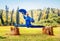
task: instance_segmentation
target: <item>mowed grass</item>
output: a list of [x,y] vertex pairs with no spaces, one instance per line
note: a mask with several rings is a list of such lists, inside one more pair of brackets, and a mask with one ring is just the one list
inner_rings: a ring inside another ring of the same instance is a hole
[[[54,28],[54,36],[46,35],[42,33],[42,28],[29,28],[23,27],[19,27],[19,30],[21,35],[17,35],[17,36],[10,35],[11,32],[10,29],[11,26],[0,26],[0,41],[60,41],[60,27],[58,27]],[[12,25],[12,27],[13,27],[13,26]]]

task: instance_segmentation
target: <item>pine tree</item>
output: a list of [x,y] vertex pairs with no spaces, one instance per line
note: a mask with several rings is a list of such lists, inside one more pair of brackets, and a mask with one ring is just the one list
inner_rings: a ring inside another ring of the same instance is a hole
[[42,11],[41,11],[38,18],[38,20],[39,22],[42,16]]
[[8,5],[5,6],[6,12],[6,25],[8,25],[8,11],[9,13],[8,9],[10,9],[6,6]]
[[54,13],[55,13],[54,8],[51,8],[51,12]]
[[3,11],[4,10],[0,10],[0,17],[2,25],[4,25],[4,21],[2,17]]
[[13,18],[14,8],[11,13],[11,25],[13,25]]
[[18,6],[16,14],[16,20],[17,26],[19,23],[19,10],[18,12],[19,8]]
[[31,16],[33,19],[33,11],[31,9]]
[[51,8],[47,8],[46,13],[46,19],[48,19],[49,15],[50,11],[49,13],[50,9]]
[[60,11],[58,9],[58,16],[60,16]]

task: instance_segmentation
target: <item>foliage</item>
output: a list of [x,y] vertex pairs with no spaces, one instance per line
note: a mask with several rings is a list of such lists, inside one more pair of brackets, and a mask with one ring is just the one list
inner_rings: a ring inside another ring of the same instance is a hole
[[[51,8],[46,8],[48,9],[38,10],[30,10],[31,12],[28,11],[30,16],[36,21],[32,24],[35,25],[35,24],[38,25],[51,26],[58,26],[56,25],[60,24],[60,16],[57,14],[60,14],[59,12],[60,12],[58,8],[57,10],[54,8],[49,9]],[[21,24],[21,23],[25,24],[25,20],[23,19],[22,15],[20,14],[19,14],[18,10],[20,9],[18,7],[16,11],[14,10],[11,11],[11,14],[8,7],[6,5],[6,10],[3,11],[4,14],[2,15],[3,17],[2,18],[4,22],[4,25],[8,25],[9,23],[9,25],[14,23]],[[3,24],[1,22],[0,20],[0,24]],[[20,15],[21,15],[20,17],[19,15]],[[57,13],[57,11],[58,11],[58,12]],[[1,12],[0,11],[0,13],[1,13]],[[13,15],[13,13],[14,13],[14,14]]]
[[42,19],[38,22],[35,23],[38,24],[45,26],[58,26],[59,22],[60,23],[59,19],[60,21],[60,17],[56,14],[51,14],[50,12],[48,19]]

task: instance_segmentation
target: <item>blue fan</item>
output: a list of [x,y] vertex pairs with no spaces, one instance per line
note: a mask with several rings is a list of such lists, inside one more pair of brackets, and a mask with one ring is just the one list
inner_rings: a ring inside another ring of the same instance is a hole
[[24,9],[20,9],[19,12],[20,12],[25,15],[26,15],[27,11]]

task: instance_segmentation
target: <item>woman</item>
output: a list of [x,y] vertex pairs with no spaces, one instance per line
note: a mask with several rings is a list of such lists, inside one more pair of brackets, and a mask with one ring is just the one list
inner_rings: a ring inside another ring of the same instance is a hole
[[32,22],[34,22],[34,19],[29,16],[29,14],[25,14],[27,15],[23,15],[23,16],[25,20],[26,24],[25,24],[28,28],[32,26],[31,23]]

